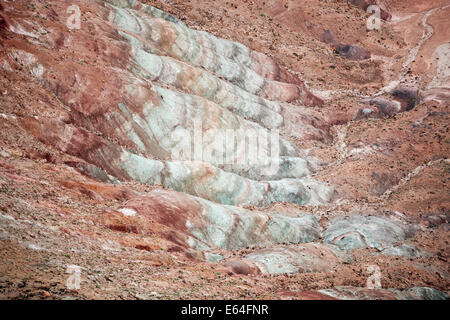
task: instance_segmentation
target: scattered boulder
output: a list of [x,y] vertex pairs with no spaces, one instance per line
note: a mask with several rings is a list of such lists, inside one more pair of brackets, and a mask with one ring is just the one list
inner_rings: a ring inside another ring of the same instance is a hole
[[400,86],[400,87],[395,88],[391,93],[395,100],[401,103],[402,108],[400,109],[403,111],[409,111],[413,109],[414,107],[420,103],[420,94],[418,89]]
[[450,214],[429,214],[424,218],[424,222],[427,227],[432,228],[437,228],[441,226],[442,225],[449,225],[450,219]]
[[400,112],[402,107],[400,102],[396,101],[389,100],[382,98],[377,98],[379,97],[365,101],[372,107],[376,107],[375,111],[370,114],[372,118],[382,118],[392,116],[395,114]]
[[369,51],[368,50],[358,46],[345,44],[337,44],[333,46],[336,53],[350,60],[359,60],[370,59],[371,55]]
[[223,263],[224,266],[229,269],[232,273],[237,274],[248,275],[253,274],[257,274],[261,273],[259,268],[254,264],[248,261],[241,260],[237,259],[233,259],[227,261]]

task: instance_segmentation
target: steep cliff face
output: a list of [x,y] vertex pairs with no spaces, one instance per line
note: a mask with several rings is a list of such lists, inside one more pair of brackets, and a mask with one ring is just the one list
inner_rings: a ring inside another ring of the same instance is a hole
[[[243,288],[253,291],[245,297],[371,299],[376,298],[421,299],[445,297],[448,286],[448,131],[448,31],[446,18],[450,3],[417,1],[406,9],[400,2],[352,1],[247,1],[236,3],[220,0],[213,9],[208,1],[137,1],[133,0],[29,2],[0,0],[0,147],[0,233],[2,261],[47,266],[34,275],[35,282],[22,286],[19,280],[30,272],[20,266],[13,271],[2,262],[0,296],[25,298],[40,282],[56,283],[38,294],[52,296],[152,298],[170,297],[242,297]],[[88,275],[79,292],[66,291],[64,270],[67,265],[78,265]],[[365,31],[368,5],[381,4],[382,30]],[[366,292],[367,267],[375,265],[382,271],[383,289]],[[142,284],[151,281],[157,289],[148,291]],[[128,276],[119,270],[133,262]],[[209,287],[201,293],[194,290],[197,285]],[[57,276],[53,281],[45,271],[49,269]],[[280,282],[266,274],[279,274]],[[130,287],[135,294],[121,292]]]

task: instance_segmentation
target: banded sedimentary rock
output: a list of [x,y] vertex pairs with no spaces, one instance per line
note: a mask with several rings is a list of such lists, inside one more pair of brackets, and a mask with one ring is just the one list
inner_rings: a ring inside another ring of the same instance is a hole
[[285,179],[273,181],[258,181],[247,179],[236,174],[224,171],[206,162],[192,161],[166,161],[150,159],[139,155],[134,154],[83,129],[78,128],[56,121],[39,121],[34,118],[25,118],[20,125],[28,130],[42,141],[52,145],[64,152],[81,158],[103,169],[109,174],[122,180],[132,180],[153,185],[160,184],[174,190],[184,192],[223,204],[235,205],[239,204],[256,205],[263,205],[275,202],[289,202],[314,205],[330,201],[334,195],[334,189],[321,183],[308,178],[298,179]]
[[448,299],[448,295],[441,291],[427,287],[413,287],[405,290],[374,288],[376,289],[368,288],[362,288],[346,286],[339,286],[334,288],[318,290],[318,292],[338,299],[347,300],[444,300]]
[[[295,134],[295,138],[315,138],[325,140],[326,132],[320,119],[316,118],[302,106],[296,106],[284,102],[298,100],[308,105],[315,105],[314,98],[296,76],[277,66],[273,60],[240,44],[190,29],[177,19],[157,9],[135,1],[99,1],[82,4],[98,14],[90,21],[93,28],[82,28],[68,34],[54,31],[41,38],[35,36],[33,29],[40,30],[38,21],[29,21],[23,16],[10,13],[4,28],[11,34],[19,33],[35,39],[18,47],[11,45],[2,61],[26,68],[38,83],[55,95],[62,109],[60,119],[43,119],[24,118],[21,125],[42,141],[62,151],[81,158],[97,168],[92,172],[106,181],[127,180],[160,185],[222,204],[259,206],[277,202],[291,202],[302,205],[322,204],[332,200],[335,189],[308,177],[318,168],[319,160],[296,148],[278,133]],[[67,59],[55,59],[51,52],[56,49],[66,50],[70,45],[92,57],[92,63]],[[297,108],[294,116],[288,118],[285,114]],[[53,24],[54,28],[61,27],[55,17]]]
[[[376,248],[381,251],[392,247],[396,243],[403,241],[412,236],[415,227],[389,218],[370,216],[364,216],[354,215],[349,217],[337,218],[332,221],[330,225],[323,234],[324,242],[336,245],[341,249],[346,250],[369,247]],[[392,251],[392,249],[388,249],[387,253]]]
[[144,50],[144,44],[136,38],[124,33],[123,36],[128,38],[132,46],[132,56],[136,64],[136,72],[146,78],[152,81],[157,81],[184,90],[189,93],[203,97],[216,103],[238,115],[248,120],[256,122],[269,129],[281,127],[283,123],[283,117],[279,114],[281,107],[279,103],[267,100],[251,94],[240,88],[220,79],[212,74],[202,69],[171,58],[149,53]]
[[245,256],[239,260],[231,260],[223,262],[225,266],[231,267],[232,271],[236,273],[246,273],[247,270],[252,273],[283,274],[294,273],[318,272],[331,270],[343,261],[347,261],[351,258],[334,246],[315,243],[307,243],[294,246],[274,246],[255,251]]
[[[135,1],[120,1],[113,1],[111,6],[115,11],[110,18],[118,27],[125,31],[137,34],[144,40],[146,50],[150,53],[169,56],[207,70],[226,79],[235,85],[249,92],[271,100],[293,102],[298,100],[302,103],[310,106],[322,104],[321,100],[313,95],[300,80],[286,71],[282,71],[271,59],[261,54],[253,52],[242,44],[218,38],[206,32],[193,30],[189,28],[183,23],[163,15],[147,6]],[[277,81],[272,79],[290,81],[290,83]]]
[[147,194],[133,198],[125,203],[119,211],[133,219],[143,219],[153,227],[155,223],[163,227],[156,227],[158,231],[184,247],[200,250],[208,250],[218,248],[233,250],[252,246],[263,246],[281,243],[299,243],[315,241],[319,236],[321,229],[316,218],[311,215],[304,214],[293,216],[288,216],[278,213],[268,213],[257,211],[251,211],[232,206],[221,205],[216,203],[182,193],[163,190],[155,190]]
[[[121,96],[104,111],[102,106],[105,102],[102,96],[94,97],[87,92],[81,94],[80,100],[87,102],[83,105],[75,104],[73,97],[77,89],[82,90],[83,84],[78,84],[71,88],[57,80],[48,78],[49,85],[63,102],[71,107],[75,121],[84,127],[94,131],[102,132],[106,136],[119,141],[123,145],[148,157],[165,160],[192,160],[208,162],[225,170],[256,180],[291,178],[301,178],[314,172],[314,159],[298,157],[297,152],[290,142],[281,137],[275,136],[257,123],[249,121],[206,99],[197,96],[171,90],[147,83],[143,80],[111,69],[110,77],[116,80],[115,92]],[[244,159],[248,153],[245,145],[236,146],[243,142],[249,147],[252,143],[258,154],[258,160],[252,163]],[[87,83],[95,82],[95,75],[80,72],[75,73]],[[242,138],[250,135],[262,141],[250,141],[246,143]],[[272,166],[276,166],[280,170],[264,174]],[[194,142],[199,143],[200,153],[193,144]],[[267,161],[259,161],[262,154]],[[49,75],[44,72],[44,77]]]

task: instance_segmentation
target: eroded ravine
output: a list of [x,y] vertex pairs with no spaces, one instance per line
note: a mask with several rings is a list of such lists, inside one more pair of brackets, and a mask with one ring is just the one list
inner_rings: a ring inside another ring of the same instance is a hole
[[[405,60],[402,65],[402,68],[397,79],[392,80],[377,92],[376,94],[372,95],[374,97],[382,95],[390,92],[402,83],[403,83],[410,79],[408,70],[413,62],[414,62],[420,50],[424,45],[426,41],[432,37],[434,32],[433,27],[427,23],[429,17],[438,11],[444,10],[450,7],[450,6],[440,7],[431,9],[424,13],[421,21],[421,25],[423,29],[422,35],[418,42],[414,47],[410,49],[408,54]],[[390,23],[394,25],[398,23],[412,18],[418,14],[413,14],[402,18],[391,21]]]

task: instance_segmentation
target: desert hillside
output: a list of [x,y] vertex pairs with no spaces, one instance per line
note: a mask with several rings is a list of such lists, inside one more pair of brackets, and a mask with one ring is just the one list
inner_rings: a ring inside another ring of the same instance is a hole
[[[209,0],[15,0],[0,0],[0,299],[447,299],[449,290],[450,146],[450,0]],[[377,21],[367,9],[375,6],[380,14]]]

